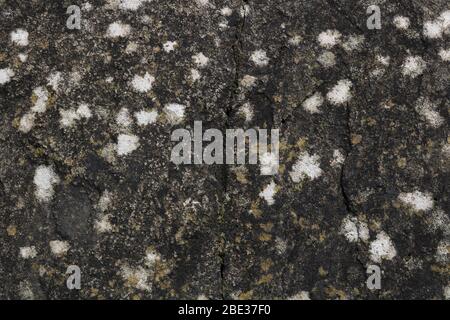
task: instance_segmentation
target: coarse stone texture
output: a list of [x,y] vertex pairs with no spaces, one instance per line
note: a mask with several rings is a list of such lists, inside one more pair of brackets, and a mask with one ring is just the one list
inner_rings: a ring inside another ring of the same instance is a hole
[[[381,1],[291,0],[128,1],[124,0],[18,1],[0,0],[0,299],[370,299],[441,299],[448,298],[450,233],[448,192],[450,141],[448,130],[449,84],[448,40],[450,33],[448,0]],[[172,148],[171,133],[179,127],[193,131],[194,121],[203,121],[203,129],[260,128],[280,130],[280,167],[277,175],[261,176],[260,165],[176,165],[170,161]],[[368,290],[366,268],[375,264],[382,268],[381,290]],[[381,8],[381,29],[369,30],[366,25],[368,6],[375,4]],[[82,272],[80,290],[68,290],[66,269],[76,264]],[[68,6],[81,7],[81,29],[67,29]]]

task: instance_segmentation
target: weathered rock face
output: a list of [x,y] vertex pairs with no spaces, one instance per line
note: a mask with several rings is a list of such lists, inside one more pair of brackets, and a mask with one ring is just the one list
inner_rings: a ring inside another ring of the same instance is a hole
[[[450,297],[449,266],[450,239],[448,193],[450,139],[448,134],[450,9],[447,1],[235,1],[203,0],[191,1],[137,0],[79,1],[0,1],[0,299],[131,299],[228,298],[257,299],[442,299]],[[177,128],[193,129],[194,121],[202,121],[204,129],[256,128],[280,130],[278,175],[261,175],[260,165],[176,165],[170,161],[173,145],[171,134]],[[72,264],[81,269],[81,289],[68,290],[66,270]],[[370,290],[366,285],[368,266],[381,268],[381,289]],[[377,4],[381,11],[381,29],[367,28],[368,6]],[[71,4],[80,7],[81,28],[69,29],[66,22],[75,11],[65,12]]]

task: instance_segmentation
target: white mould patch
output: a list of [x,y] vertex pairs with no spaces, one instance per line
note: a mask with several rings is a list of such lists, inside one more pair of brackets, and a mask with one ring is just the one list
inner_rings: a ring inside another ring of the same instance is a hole
[[53,240],[54,241],[50,241],[49,244],[52,254],[58,257],[65,255],[68,251],[70,247],[68,242],[67,241]]
[[263,191],[259,193],[259,196],[265,200],[269,206],[274,204],[275,202],[274,197],[277,191],[276,189],[276,185],[274,181],[271,181],[263,190]]
[[30,259],[36,257],[37,253],[35,246],[30,246],[28,247],[20,247],[19,251],[20,255],[23,259]]
[[344,235],[349,242],[356,242],[360,240],[365,241],[369,240],[369,230],[367,224],[364,222],[360,221],[355,217],[347,216],[343,221],[341,227],[340,233]]
[[11,78],[14,77],[15,74],[13,70],[9,68],[2,68],[4,69],[0,69],[0,85],[3,85],[11,81]]
[[144,76],[135,75],[131,83],[131,84],[133,88],[136,92],[145,93],[151,90],[154,82],[155,80],[154,76],[150,75],[147,71]]
[[76,120],[78,120],[80,119],[80,115],[74,109],[62,110],[62,109],[59,111],[60,115],[60,126],[63,128],[67,128],[71,127],[75,124]]
[[54,194],[54,184],[59,183],[60,179],[56,174],[51,166],[40,165],[36,169],[33,181],[35,185],[35,195],[39,202],[49,202],[52,198]]
[[312,95],[312,96],[308,98],[303,102],[302,107],[308,112],[312,114],[316,113],[320,113],[319,107],[324,103],[324,99],[322,95],[318,92],[317,92]]
[[337,105],[343,104],[347,102],[351,99],[352,95],[351,93],[352,83],[350,80],[344,79],[346,80],[340,80],[327,94],[327,100],[331,102],[332,104]]
[[176,45],[177,47],[177,42],[175,41],[168,41],[163,44],[163,50],[168,53],[175,50]]
[[342,36],[340,32],[336,30],[330,30],[330,29],[320,33],[317,39],[320,45],[321,46],[330,49],[336,45],[340,43],[341,37]]
[[343,155],[339,149],[335,149],[333,152],[333,157],[330,164],[333,167],[339,167],[344,163],[345,159],[344,155]]
[[88,119],[92,117],[92,113],[88,105],[86,104],[80,104],[77,109],[76,112],[79,116],[79,117]]
[[438,21],[426,21],[424,24],[423,29],[423,33],[425,37],[432,39],[441,38],[443,33],[443,29],[441,23]]
[[261,67],[267,66],[269,62],[269,58],[267,56],[266,52],[262,50],[256,50],[251,54],[250,59],[256,66]]
[[449,254],[450,242],[445,240],[441,240],[443,241],[440,241],[437,247],[435,257],[437,262],[442,263],[447,263],[449,260]]
[[117,125],[118,125],[123,128],[127,128],[132,125],[133,120],[131,118],[129,110],[126,108],[121,108],[121,109],[117,115],[115,120],[116,120]]
[[201,74],[200,73],[197,69],[193,69],[193,67],[190,71],[190,77],[193,82],[195,82],[201,78]]
[[402,203],[412,208],[413,210],[418,211],[427,211],[433,208],[434,204],[434,201],[431,194],[429,193],[425,193],[415,190],[417,191],[406,193],[400,193],[399,197],[398,198]]
[[243,104],[239,109],[239,113],[243,116],[246,122],[250,122],[253,118],[254,114],[254,112],[253,108],[250,103],[246,102],[248,103]]
[[158,116],[158,112],[155,110],[148,111],[146,110],[142,110],[138,112],[137,112],[134,114],[138,125],[141,126],[145,126],[156,122]]
[[134,151],[139,147],[139,137],[138,137],[134,135],[124,134],[120,134],[118,137],[118,141],[116,149],[117,153],[119,156],[123,156],[129,154]]
[[289,44],[294,46],[298,46],[302,40],[302,37],[298,35],[294,35],[296,36],[291,37],[288,41]]
[[60,83],[62,79],[62,73],[58,71],[51,73],[47,78],[47,84],[56,92],[58,92]]
[[172,124],[176,124],[180,123],[183,119],[185,115],[185,111],[186,107],[187,106],[175,103],[171,103],[164,106],[163,110],[165,114],[168,121]]
[[320,160],[319,156],[315,155],[311,155],[307,152],[303,152],[293,166],[290,175],[292,180],[297,183],[305,179],[305,178],[309,178],[310,180],[314,180],[321,176],[323,171],[320,167],[319,159]]
[[220,13],[224,16],[231,16],[233,11],[228,7],[223,7],[220,12],[222,12]]
[[200,52],[201,53],[195,54],[197,55],[192,56],[192,58],[194,62],[199,68],[203,68],[207,66],[209,62],[209,58],[204,55],[204,54]]
[[436,111],[437,107],[436,105],[432,103],[429,99],[425,98],[420,98],[417,102],[415,108],[418,113],[426,120],[429,125],[435,128],[439,127],[445,123],[445,119],[440,115],[438,111]]
[[360,49],[362,46],[365,40],[365,39],[364,35],[352,35],[347,38],[347,39],[342,45],[342,46],[347,52],[351,52],[351,51]]
[[13,43],[19,46],[28,46],[29,42],[28,37],[29,37],[29,33],[25,30],[20,28],[15,30],[10,33],[10,38]]
[[118,22],[111,23],[108,27],[107,32],[107,36],[111,38],[126,37],[130,34],[131,30],[131,29],[130,25],[121,23],[120,21],[116,21]]
[[38,87],[33,90],[33,95],[35,99],[35,102],[31,109],[32,112],[41,113],[45,112],[47,108],[48,96],[48,90],[42,87]]
[[448,285],[444,288],[443,292],[444,290],[444,297],[446,300],[450,300],[450,285]]
[[147,291],[151,291],[151,286],[149,282],[149,279],[151,275],[150,272],[142,267],[133,268],[125,264],[121,266],[120,271],[122,277],[126,282],[126,286],[133,287],[140,290]]
[[439,55],[442,60],[447,62],[450,61],[450,49],[442,49],[439,51]]
[[18,54],[18,56],[19,60],[23,63],[27,61],[28,57],[28,55],[23,53],[22,53]]
[[311,300],[310,297],[309,293],[306,291],[300,291],[300,292],[294,295],[287,298],[287,300]]
[[143,3],[147,2],[151,2],[153,0],[118,0],[120,1],[119,6],[120,9],[125,10],[136,11]]
[[376,239],[370,243],[369,251],[371,260],[379,264],[383,260],[392,260],[397,254],[396,250],[392,241],[388,235],[382,231],[377,235]]
[[409,28],[410,24],[410,18],[398,15],[394,17],[393,22],[396,28],[401,30],[405,30]]
[[410,56],[405,59],[405,60],[402,66],[402,74],[406,76],[410,76],[411,78],[415,78],[423,73],[426,67],[426,62],[419,56]]
[[323,53],[318,56],[317,60],[323,67],[328,68],[334,66],[336,63],[336,58],[334,54],[330,51],[324,51]]
[[109,214],[105,214],[95,221],[94,227],[98,233],[105,233],[112,232],[114,228],[109,219],[110,219],[110,215]]
[[245,88],[251,88],[255,86],[257,78],[253,76],[249,75],[244,75],[240,82],[240,85]]
[[18,130],[24,133],[26,133],[30,132],[34,125],[35,117],[35,113],[31,112],[27,113],[21,117]]

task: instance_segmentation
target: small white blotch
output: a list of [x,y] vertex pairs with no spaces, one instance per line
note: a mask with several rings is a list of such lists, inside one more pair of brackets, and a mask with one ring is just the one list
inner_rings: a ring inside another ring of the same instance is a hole
[[377,235],[376,240],[372,241],[369,248],[370,256],[371,260],[379,264],[383,259],[387,260],[391,260],[395,257],[397,253],[392,241],[386,233],[382,231]]
[[116,122],[120,127],[125,128],[131,126],[133,121],[127,108],[121,108],[121,109],[117,115],[116,118]]
[[58,257],[62,256],[66,254],[70,247],[68,242],[67,241],[53,240],[55,241],[50,241],[49,243],[51,251],[54,255]]
[[19,284],[19,294],[22,300],[35,300],[35,295],[33,292],[33,290],[31,284],[30,285],[29,281],[21,281]]
[[410,18],[398,15],[394,17],[393,22],[396,28],[401,30],[405,30],[409,28],[410,24]]
[[437,21],[428,21],[424,23],[423,29],[423,33],[425,37],[432,39],[440,38],[442,37],[443,29],[441,23],[440,23]]
[[172,124],[177,124],[181,122],[183,120],[185,113],[186,106],[184,105],[179,104],[175,103],[171,103],[164,106],[163,110],[165,114],[168,121]]
[[19,60],[23,63],[27,61],[28,57],[28,55],[23,53],[22,53],[18,54],[18,56]]
[[415,107],[417,112],[429,123],[432,127],[437,128],[444,124],[445,120],[439,113],[437,110],[436,112],[437,106],[431,102],[428,98],[420,98],[417,102]]
[[315,155],[311,155],[304,151],[299,157],[299,158],[293,166],[290,175],[292,180],[297,183],[307,178],[313,180],[321,176],[322,172],[319,161],[319,156]]
[[262,192],[259,193],[259,196],[264,199],[265,199],[267,203],[269,206],[274,204],[275,203],[274,196],[277,190],[276,189],[276,185],[274,181],[271,181],[270,184],[267,185]]
[[289,44],[294,46],[298,46],[302,40],[302,37],[298,35],[294,35],[296,36],[291,37],[288,41]]
[[163,46],[164,51],[168,53],[175,50],[176,45],[177,47],[177,42],[175,41],[168,41],[164,43]]
[[241,5],[240,12],[241,17],[245,17],[250,15],[250,12],[251,10],[249,5],[245,4],[246,5],[242,6]]
[[333,158],[330,164],[332,167],[336,167],[340,166],[344,163],[345,159],[344,155],[343,155],[339,149],[335,149],[333,152]]
[[59,111],[60,115],[60,124],[62,128],[66,128],[71,127],[75,124],[76,120],[78,120],[80,119],[80,115],[75,111],[77,110],[72,109],[64,110],[62,109]]
[[279,165],[279,161],[276,156],[273,152],[266,152],[260,156],[260,174],[263,175],[272,175],[277,172],[278,172]]
[[151,286],[149,283],[149,279],[150,275],[149,271],[140,266],[136,268],[132,268],[127,265],[123,265],[120,269],[120,273],[123,279],[125,280],[128,287],[134,287],[140,290],[151,291]]
[[155,265],[156,264],[162,260],[161,256],[159,253],[154,250],[148,250],[146,251],[145,260],[145,264],[149,267],[154,267]]
[[149,91],[152,89],[153,83],[155,80],[155,78],[147,72],[146,72],[144,76],[135,75],[131,83],[132,86],[136,92],[139,92],[144,93]]
[[202,294],[198,296],[197,299],[198,300],[210,300],[204,295]]
[[33,90],[33,94],[35,99],[35,103],[31,109],[32,112],[41,113],[45,112],[47,107],[48,97],[48,90],[42,87],[38,87]]
[[36,257],[37,253],[35,246],[32,246],[28,247],[20,247],[19,252],[20,250],[20,256],[24,259],[28,259]]
[[302,107],[307,111],[312,114],[316,113],[320,113],[322,112],[318,109],[324,103],[324,99],[322,95],[318,92],[317,92],[312,95],[312,96],[308,98],[303,102]]
[[426,67],[426,62],[419,56],[408,56],[402,66],[402,71],[403,75],[408,76],[412,78],[416,78],[418,76],[422,74]]
[[327,30],[325,31],[320,33],[317,39],[320,45],[321,46],[326,48],[329,49],[333,47],[339,43],[341,39],[341,34],[339,31],[335,30]]
[[27,113],[20,119],[19,126],[18,130],[19,130],[24,133],[28,133],[33,128],[35,119],[35,113],[31,112],[28,113]]
[[444,289],[444,296],[446,300],[450,300],[450,285],[447,285]]
[[437,262],[442,263],[447,263],[449,260],[450,246],[450,242],[446,240],[441,240],[443,241],[440,241],[436,250],[436,252],[435,257]]
[[156,122],[158,116],[158,112],[154,110],[149,111],[143,110],[140,111],[135,113],[135,117],[139,126],[145,126]]
[[134,135],[124,134],[120,134],[118,137],[117,149],[116,150],[118,155],[121,156],[126,155],[136,150],[139,146],[139,139],[138,137]]
[[228,7],[223,7],[221,10],[221,14],[224,16],[231,16],[232,12],[232,11],[233,10]]
[[114,228],[109,219],[110,219],[110,215],[109,214],[105,214],[95,221],[95,223],[94,227],[98,233],[105,233],[113,231]]
[[59,72],[57,71],[50,74],[47,78],[47,84],[52,87],[52,89],[56,92],[58,92],[59,86],[62,76],[61,72]]
[[253,76],[249,75],[244,75],[240,82],[241,86],[245,88],[251,88],[255,86],[257,78]]
[[350,80],[344,79],[346,80],[340,80],[327,94],[327,98],[331,103],[336,105],[343,104],[347,102],[351,99],[352,96],[351,91],[352,84]]
[[365,39],[364,35],[352,35],[348,37],[347,41],[345,41],[342,45],[342,46],[347,52],[351,52],[351,51],[360,49],[365,40]]
[[287,298],[287,300],[311,300],[310,297],[309,293],[306,291],[300,291],[300,292],[294,295]]
[[136,52],[138,49],[138,44],[135,42],[129,42],[127,45],[126,49],[125,50],[126,53],[129,54]]
[[200,72],[196,69],[191,69],[190,72],[190,77],[193,82],[195,82],[201,78],[201,76]]
[[105,190],[102,194],[99,200],[97,205],[98,209],[102,212],[104,212],[108,209],[112,202],[112,193],[107,190]]
[[250,57],[250,60],[257,66],[262,67],[267,66],[269,62],[269,58],[267,56],[266,52],[262,50],[255,50]]
[[13,70],[9,68],[3,68],[5,69],[0,69],[0,85],[2,85],[8,83],[15,74]]
[[79,117],[88,119],[92,117],[92,113],[88,105],[86,104],[80,104],[76,112],[79,116]]
[[442,49],[439,51],[439,55],[442,60],[447,62],[450,61],[450,49]]
[[369,238],[369,230],[367,224],[364,222],[360,221],[355,217],[347,216],[343,221],[341,227],[340,233],[346,237],[349,242],[357,242],[358,240],[367,241]]
[[143,3],[147,2],[151,2],[153,0],[118,0],[120,1],[119,6],[119,8],[123,10],[127,10],[136,11]]
[[317,60],[323,67],[328,68],[334,66],[336,63],[336,59],[334,53],[333,53],[330,51],[325,51],[320,55],[318,56]]
[[250,103],[246,102],[248,103],[243,104],[239,109],[239,113],[243,116],[246,122],[250,122],[253,118],[254,114],[253,108]]
[[390,64],[390,57],[388,56],[383,56],[379,54],[376,57],[377,62],[381,63],[382,65],[387,66]]
[[204,55],[204,54],[200,52],[201,53],[195,54],[197,55],[192,56],[192,58],[194,62],[199,68],[203,68],[206,67],[209,62],[209,58]]
[[36,188],[35,195],[39,202],[49,202],[54,194],[54,190],[53,185],[59,183],[60,179],[56,174],[51,166],[42,165],[37,167],[34,177],[34,183]]
[[408,206],[412,207],[415,211],[427,211],[433,208],[434,204],[434,201],[431,194],[429,193],[425,193],[415,190],[417,191],[406,193],[400,193],[399,197],[398,198],[401,202]]
[[209,0],[195,0],[196,3],[200,6],[205,6],[209,5]]
[[13,43],[19,46],[27,46],[29,43],[29,39],[28,41],[29,33],[25,30],[20,28],[15,30],[10,33],[10,38]]
[[131,29],[130,25],[121,23],[120,21],[112,23],[108,27],[107,32],[107,36],[111,38],[124,37],[128,36],[130,33]]

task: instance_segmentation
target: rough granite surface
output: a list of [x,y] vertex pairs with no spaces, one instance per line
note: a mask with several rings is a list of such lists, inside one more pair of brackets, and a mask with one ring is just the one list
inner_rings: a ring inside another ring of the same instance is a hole
[[[257,0],[182,0],[26,1],[0,0],[0,299],[450,299],[450,228],[448,188],[450,161],[449,111],[450,7],[447,0]],[[172,149],[171,133],[177,128],[193,128],[194,121],[203,121],[203,128],[275,128],[280,130],[280,165],[278,175],[261,175],[259,165],[176,165],[169,160]],[[378,265],[382,271],[380,290],[369,290],[366,285],[368,265]],[[81,289],[68,290],[66,269],[71,265],[80,266]],[[70,4],[81,7],[81,29],[68,29],[66,24]],[[368,7],[377,4],[381,10],[381,29],[367,29]]]

